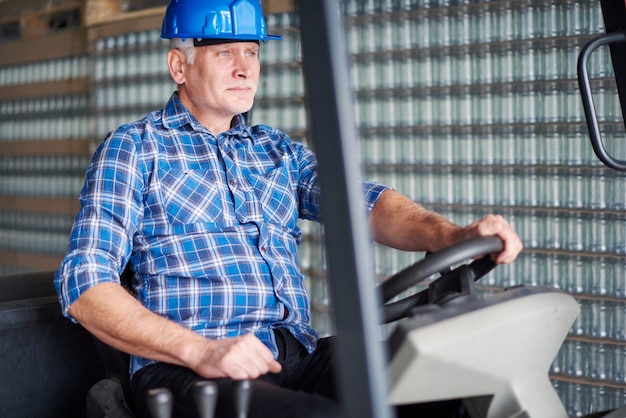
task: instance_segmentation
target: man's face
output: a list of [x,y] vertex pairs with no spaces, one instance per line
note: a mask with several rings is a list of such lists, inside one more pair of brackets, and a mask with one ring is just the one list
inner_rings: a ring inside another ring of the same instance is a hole
[[258,85],[260,69],[259,56],[259,45],[255,42],[235,42],[197,47],[193,64],[186,64],[183,89],[193,108],[205,116],[231,119],[235,114],[243,113],[251,109]]

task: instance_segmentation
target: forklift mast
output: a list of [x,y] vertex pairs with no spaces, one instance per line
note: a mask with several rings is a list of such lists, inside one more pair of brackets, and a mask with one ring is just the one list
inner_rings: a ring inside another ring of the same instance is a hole
[[[346,52],[338,2],[334,0],[297,0],[297,5],[300,22],[303,59],[303,68],[312,145],[318,156],[320,168],[320,179],[323,190],[321,205],[325,220],[325,237],[328,256],[329,285],[331,290],[338,340],[339,370],[339,386],[347,418],[393,418],[394,412],[387,402],[389,387],[385,367],[387,355],[378,330],[381,302],[375,288],[366,222],[360,203],[359,173],[356,149],[358,136]],[[582,99],[593,148],[598,158],[608,166],[617,170],[626,171],[626,161],[614,158],[607,152],[600,135],[587,69],[587,63],[592,52],[602,45],[609,45],[626,130],[626,1],[600,0],[607,33],[591,40],[580,53],[578,64],[578,76]]]
[[[626,129],[626,42],[616,42],[609,45],[610,53],[613,65],[619,96],[624,123]],[[623,33],[626,37],[626,1],[605,0],[601,0],[601,7],[605,26],[606,34],[617,33]]]
[[343,29],[338,2],[334,0],[299,0],[297,4],[300,22],[304,77],[312,145],[318,157],[321,187],[322,187],[321,206],[325,227],[324,233],[328,258],[329,285],[331,292],[338,343],[339,391],[346,416],[352,418],[392,418],[394,412],[388,403],[388,391],[385,348],[379,332],[381,303],[375,289],[374,270],[365,215],[361,205],[362,195],[357,155],[358,137]]
[[626,129],[626,1],[608,0],[601,0],[601,5],[606,33],[590,40],[581,50],[578,61],[578,81],[591,143],[596,156],[608,167],[621,171],[626,171],[626,160],[617,159],[608,152],[602,138],[594,103],[592,90],[587,67],[590,56],[598,47],[608,45],[610,51],[625,129]]

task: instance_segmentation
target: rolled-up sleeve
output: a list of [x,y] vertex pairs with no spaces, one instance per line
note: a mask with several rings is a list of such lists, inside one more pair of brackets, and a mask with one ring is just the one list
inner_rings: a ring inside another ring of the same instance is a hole
[[131,252],[132,236],[141,215],[141,177],[138,173],[135,146],[132,138],[128,135],[114,133],[98,148],[86,172],[86,179],[80,197],[80,208],[71,231],[67,253],[55,275],[55,286],[64,315],[72,319],[68,311],[70,306],[86,291],[98,283],[107,282],[119,282],[119,276],[125,265]]

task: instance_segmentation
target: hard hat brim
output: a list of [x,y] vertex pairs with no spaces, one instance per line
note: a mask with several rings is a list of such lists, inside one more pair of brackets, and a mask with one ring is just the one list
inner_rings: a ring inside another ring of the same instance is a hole
[[235,42],[255,42],[271,40],[279,40],[283,37],[279,35],[266,35],[263,39],[245,38],[241,37],[237,38],[201,38],[181,37],[171,38],[171,46],[175,48],[182,47],[194,47],[212,45]]

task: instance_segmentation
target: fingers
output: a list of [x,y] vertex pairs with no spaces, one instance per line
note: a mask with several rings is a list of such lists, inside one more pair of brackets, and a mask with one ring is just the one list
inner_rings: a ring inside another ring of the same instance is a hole
[[227,376],[236,379],[254,379],[273,370],[280,369],[280,364],[276,362],[270,350],[257,338],[252,333],[235,339],[237,340],[224,355],[221,361],[222,366],[225,370]]
[[[241,379],[255,378],[268,372],[277,373],[282,370],[282,366],[274,359],[273,355],[267,346],[260,341],[257,337],[251,334],[248,334],[241,337],[243,344],[236,346],[241,351],[237,353],[238,357],[238,365],[242,366],[240,370],[243,375]],[[238,378],[234,376],[232,378]]]
[[268,373],[277,373],[282,370],[282,366],[274,358],[270,350],[255,335],[248,334],[243,336],[218,340],[212,340],[210,346],[206,351],[206,355],[196,371],[201,375],[208,378],[219,377],[227,377],[238,380],[253,379]]
[[282,368],[282,366],[278,361],[274,360],[273,360],[270,365],[270,367],[269,372],[275,374],[281,372]]
[[521,240],[517,234],[503,217],[499,215],[488,215],[477,222],[469,226],[468,229],[473,228],[476,236],[498,236],[503,242],[504,246],[504,250],[499,253],[491,255],[496,263],[503,264],[509,263],[515,260],[524,247]]

